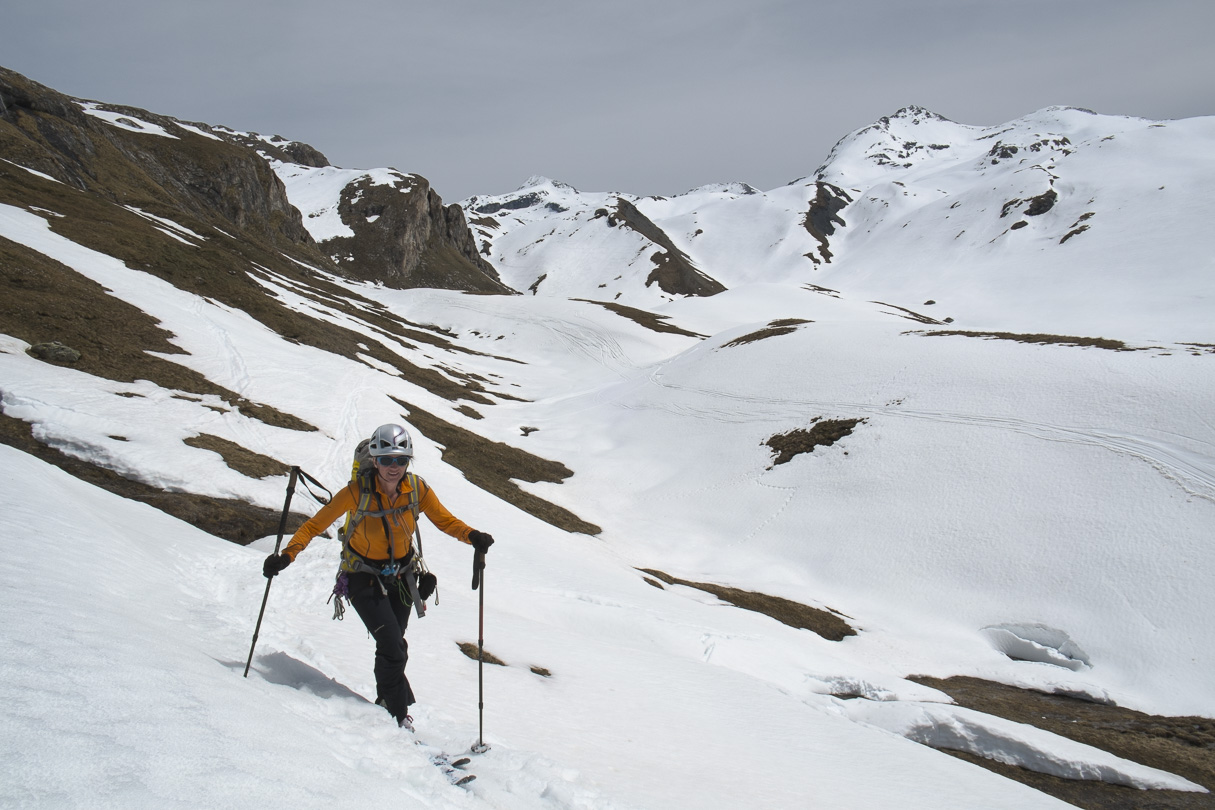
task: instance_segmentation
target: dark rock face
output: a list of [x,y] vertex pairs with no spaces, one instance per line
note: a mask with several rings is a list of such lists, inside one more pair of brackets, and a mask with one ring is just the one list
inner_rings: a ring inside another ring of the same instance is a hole
[[1026,216],[1039,216],[1051,210],[1054,206],[1058,198],[1057,192],[1052,188],[1042,194],[1030,199],[1030,204],[1024,212]]
[[505,294],[514,292],[499,280],[496,270],[480,254],[462,208],[456,204],[444,206],[441,199],[425,179],[417,175],[401,175],[393,184],[376,183],[366,176],[342,189],[338,215],[356,235],[326,240],[321,247],[343,270],[343,274],[397,288],[437,288]]
[[853,201],[851,197],[841,189],[831,184],[819,181],[815,198],[812,202],[803,220],[803,226],[820,244],[818,257],[812,253],[806,256],[816,263],[830,263],[833,255],[830,249],[829,239],[835,232],[836,226],[844,227],[846,223],[839,215],[840,211]]

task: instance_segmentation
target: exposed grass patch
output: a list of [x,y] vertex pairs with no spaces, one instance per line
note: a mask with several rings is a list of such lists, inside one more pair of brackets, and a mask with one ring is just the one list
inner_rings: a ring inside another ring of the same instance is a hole
[[483,648],[479,651],[477,644],[468,642],[458,642],[458,647],[466,656],[475,661],[483,661],[486,663],[501,666],[507,666],[506,663],[489,652],[484,650]]
[[42,360],[114,381],[126,383],[145,378],[163,388],[201,395],[215,395],[243,414],[274,426],[303,431],[316,429],[294,416],[244,398],[184,366],[158,355],[183,355],[184,351],[170,341],[172,334],[148,314],[108,293],[102,286],[62,264],[24,246],[0,236],[0,331],[32,344],[58,342],[79,352],[79,358],[71,362],[58,361],[44,352]]
[[[21,420],[0,414],[0,442],[55,466],[81,480],[125,498],[145,503],[211,534],[244,546],[259,538],[277,534],[282,512],[242,501],[185,493],[165,491],[142,482],[126,478],[112,471],[67,455],[34,439],[29,425]],[[307,520],[307,516],[293,512],[288,517],[287,532],[292,533]]]
[[[456,352],[480,354],[451,343],[445,337],[388,313],[382,306],[351,293],[296,262],[337,274],[341,271],[312,245],[291,242],[273,228],[247,222],[247,227],[210,215],[195,205],[183,209],[144,184],[106,186],[103,193],[83,192],[0,163],[0,202],[58,212],[47,219],[51,230],[63,237],[123,262],[127,267],[153,275],[178,288],[245,313],[289,341],[311,346],[357,361],[362,353],[398,370],[402,377],[448,400],[463,398],[489,405],[481,385],[473,381],[455,381],[437,371],[410,363],[385,344],[407,339]],[[158,326],[152,318],[119,301],[124,310],[136,313],[135,330],[124,327],[106,291],[84,278],[97,289],[89,295],[116,325],[112,330],[95,328],[102,312],[93,307],[83,307],[63,288],[53,285],[13,289],[22,305],[39,292],[57,326],[84,333],[92,342],[105,341],[112,364],[129,363],[147,350],[181,354],[181,349],[166,341],[170,334],[160,329],[159,348],[141,340],[147,324]],[[293,293],[339,311],[366,325],[361,330],[339,325],[292,309],[255,279],[289,287]],[[185,244],[158,231],[150,222],[117,202],[168,218],[205,237],[197,244]],[[34,266],[40,260],[27,258],[35,252],[8,242],[8,256],[0,256],[0,265],[8,272],[18,251],[17,266]],[[134,165],[104,150],[117,177],[135,173]],[[57,339],[87,354],[85,342],[66,337],[28,339],[32,344]],[[215,387],[170,386],[209,394]],[[0,125],[0,147],[11,141]],[[76,274],[60,264],[63,273]],[[42,267],[51,261],[41,256]]]
[[442,457],[445,462],[461,470],[470,482],[542,520],[566,531],[595,535],[601,533],[601,528],[584,520],[567,510],[520,489],[514,480],[559,483],[574,473],[559,462],[547,460],[501,442],[492,441],[443,420],[413,405],[394,399],[406,412],[406,419],[428,438],[442,446]]
[[1135,351],[1121,340],[1044,334],[1022,334],[1003,332],[986,332],[955,330],[938,330],[934,331],[914,332],[908,334],[918,334],[926,336],[962,336],[1004,340],[1035,344],[1051,344],[1098,348],[1117,351]]
[[1082,225],[1071,230],[1062,237],[1059,242],[1061,245],[1065,243],[1070,239],[1090,229],[1090,225]]
[[724,285],[700,271],[685,253],[676,246],[662,229],[644,215],[630,202],[617,196],[615,216],[609,218],[609,225],[619,225],[630,228],[654,243],[661,249],[650,256],[656,267],[645,282],[647,287],[655,283],[667,294],[709,297],[725,291]]
[[529,670],[533,673],[543,677],[548,678],[552,677],[551,671],[546,668],[537,666],[531,666]]
[[572,299],[578,301],[598,305],[632,321],[652,331],[660,333],[669,333],[703,339],[705,335],[688,331],[667,322],[669,316],[659,315],[643,310],[611,302],[604,302],[585,299]]
[[830,446],[844,437],[850,435],[855,427],[867,420],[859,419],[820,420],[816,419],[810,430],[798,429],[769,437],[764,443],[774,452],[773,466],[785,463],[800,454],[812,452],[817,447]]
[[788,334],[797,331],[797,327],[804,324],[812,323],[812,321],[794,318],[772,320],[765,328],[746,334],[723,345],[722,348],[728,348],[740,346],[770,338]]
[[873,301],[872,303],[898,310],[903,313],[902,317],[922,323],[936,325],[944,323],[941,321],[903,307],[878,301]]
[[250,478],[260,479],[276,475],[287,475],[290,471],[290,466],[276,459],[250,451],[237,443],[209,434],[203,434],[183,440],[189,446],[214,452],[221,456],[228,467]]
[[[830,641],[840,641],[857,633],[841,615],[832,611],[812,607],[781,597],[714,584],[693,582],[680,579],[654,569],[638,569],[645,573],[668,584],[686,586],[707,592],[732,605],[768,616],[796,629],[807,629]],[[661,587],[658,583],[647,578],[649,584]]]
[[[1025,723],[1109,752],[1126,759],[1176,774],[1215,791],[1215,719],[1196,717],[1160,717],[1070,697],[1027,690],[970,677],[934,678],[916,675],[910,679],[946,693],[961,706],[1017,722]],[[1063,779],[969,755],[950,751],[961,758],[1042,791],[1077,806],[1091,810],[1192,810],[1215,807],[1215,795],[1174,791],[1144,791],[1100,782]]]

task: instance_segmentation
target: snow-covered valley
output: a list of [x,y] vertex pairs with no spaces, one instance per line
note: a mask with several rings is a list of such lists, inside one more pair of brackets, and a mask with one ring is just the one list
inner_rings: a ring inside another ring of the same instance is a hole
[[[415,466],[457,516],[496,537],[485,577],[484,642],[506,666],[484,665],[485,713],[478,715],[477,666],[457,645],[478,640],[478,594],[469,588],[471,553],[424,524],[427,561],[440,578],[439,602],[409,629],[417,734],[399,731],[372,699],[371,641],[355,617],[335,623],[328,602],[340,546],[321,537],[273,583],[250,674],[241,678],[265,584],[260,564],[277,537],[235,546],[151,507],[102,490],[12,446],[0,446],[3,655],[0,803],[9,806],[313,806],[406,800],[432,807],[567,808],[752,807],[1033,808],[1067,803],[936,749],[945,747],[1058,776],[1210,798],[1196,781],[1030,726],[963,707],[923,680],[964,676],[1161,715],[1215,717],[1212,531],[1215,527],[1215,332],[1212,301],[1211,119],[1158,123],[1052,109],[988,131],[909,112],[847,137],[812,177],[767,193],[729,184],[667,199],[585,194],[538,177],[516,195],[465,201],[472,230],[514,296],[386,287],[307,266],[299,277],[258,265],[256,289],[297,316],[366,336],[352,357],[282,334],[246,312],[60,234],[51,205],[0,201],[0,241],[64,266],[156,320],[178,353],[148,352],[315,429],[283,427],[214,395],[39,360],[21,335],[0,335],[0,404],[45,447],[158,488],[282,509],[287,475],[249,476],[194,440],[210,436],[312,474],[332,490],[348,478],[353,445],[384,421],[409,425],[418,451]],[[568,531],[475,484],[448,436],[469,436],[565,466],[564,480],[515,479],[516,487],[600,530]],[[842,620],[852,633],[837,641],[734,605],[696,584],[790,600]],[[726,288],[713,296],[673,294],[647,281],[662,251]],[[230,235],[161,215],[141,238],[203,253]],[[464,751],[482,732],[491,751],[474,759],[475,783],[454,788],[429,758]],[[309,196],[315,239],[337,232],[305,171],[279,165],[288,194]],[[55,181],[7,158],[0,171],[51,196]],[[443,396],[439,384],[406,368],[479,385],[477,395]],[[831,233],[805,227],[812,210],[839,218]],[[850,198],[840,209],[812,205],[829,186]],[[300,488],[291,506],[309,514],[317,504]],[[1027,212],[1051,188],[1057,195],[1044,213]],[[416,333],[387,333],[384,312]]]

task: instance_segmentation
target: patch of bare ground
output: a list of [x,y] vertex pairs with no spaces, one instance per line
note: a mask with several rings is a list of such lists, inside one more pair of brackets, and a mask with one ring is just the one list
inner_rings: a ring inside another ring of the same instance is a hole
[[274,426],[312,432],[315,428],[294,416],[248,400],[217,384],[195,371],[158,355],[184,355],[184,351],[169,340],[173,334],[161,327],[158,321],[138,308],[111,295],[102,286],[49,257],[0,236],[0,331],[34,345],[47,342],[58,342],[80,353],[74,362],[48,362],[118,382],[132,382],[143,378],[167,389],[218,397],[243,414]]
[[1035,344],[1050,344],[1098,348],[1117,351],[1135,351],[1122,341],[1113,339],[1054,335],[1046,334],[1022,334],[1003,332],[988,332],[953,330],[937,330],[913,332],[907,334],[919,334],[925,336],[961,336],[1005,340]]
[[798,326],[813,322],[808,320],[794,318],[773,320],[765,328],[746,334],[723,345],[722,348],[729,348],[744,345],[766,339],[796,332]]
[[[1178,775],[1215,791],[1215,719],[1196,717],[1166,717],[1149,715],[1116,706],[1095,703],[1068,696],[1047,694],[969,677],[935,678],[913,675],[912,680],[947,693],[960,706],[1037,727],[1139,763]],[[1064,779],[954,751],[947,752],[1087,810],[1209,810],[1215,807],[1215,794],[1156,790],[1147,791],[1094,781]]]
[[878,301],[873,301],[872,303],[898,310],[902,313],[901,317],[927,324],[940,325],[948,321],[941,321],[900,306]]
[[462,472],[471,483],[552,525],[567,531],[595,535],[601,533],[601,528],[584,520],[567,510],[520,489],[514,480],[559,483],[574,473],[559,462],[547,460],[501,442],[492,441],[441,419],[415,406],[393,398],[406,412],[405,418],[426,437],[442,446],[442,459]]
[[199,436],[187,438],[183,442],[189,446],[210,451],[219,455],[228,467],[250,478],[259,479],[277,475],[287,475],[290,471],[289,465],[270,457],[253,452],[232,441],[208,434],[200,434]]
[[672,324],[666,322],[670,316],[660,315],[643,310],[611,302],[604,302],[587,299],[572,299],[578,301],[598,305],[632,321],[643,327],[659,333],[668,333],[703,339],[705,335],[688,331]]
[[482,660],[486,663],[501,666],[507,666],[506,663],[489,652],[484,650],[483,646],[479,651],[478,644],[467,642],[458,642],[458,647],[465,655],[473,660]]
[[[723,601],[740,608],[763,614],[796,629],[807,629],[828,640],[839,641],[856,634],[843,615],[831,610],[816,608],[781,597],[720,585],[683,580],[654,569],[638,569],[668,585],[680,585],[708,592]],[[659,583],[647,578],[649,584],[662,587]]]
[[831,446],[841,439],[851,434],[857,425],[866,421],[865,419],[847,419],[827,420],[819,418],[815,420],[811,429],[796,429],[783,434],[778,434],[770,437],[763,443],[771,449],[775,456],[772,466],[785,463],[800,454],[812,452],[817,447]]
[[[125,498],[147,504],[211,534],[244,546],[259,538],[277,534],[282,512],[237,500],[223,499],[187,493],[165,491],[145,483],[126,478],[115,472],[67,455],[36,440],[33,436],[29,425],[21,420],[0,414],[0,442],[51,464],[81,480]],[[286,531],[293,532],[308,518],[304,514],[290,513]]]
[[[282,337],[357,361],[361,353],[396,369],[402,377],[449,401],[460,398],[491,405],[477,382],[456,381],[434,369],[418,367],[388,346],[413,341],[460,353],[481,354],[451,343],[441,331],[409,323],[288,258],[294,255],[307,266],[328,267],[332,264],[311,245],[288,243],[246,229],[238,239],[226,235],[231,223],[216,224],[133,190],[120,189],[114,194],[131,193],[122,201],[206,236],[199,244],[185,244],[161,232],[146,219],[102,196],[34,177],[19,169],[8,171],[0,163],[0,201],[61,215],[48,217],[48,227],[57,234],[205,299],[242,311]],[[122,361],[150,350],[182,354],[155,320],[131,306],[117,302],[137,315],[133,330],[114,317],[116,299],[88,278],[69,286],[88,290],[90,306],[80,306],[66,288],[48,282],[48,267],[56,266],[55,277],[80,274],[15,243],[3,242],[0,261],[13,292],[13,310],[38,311],[29,305],[41,300],[42,321],[30,320],[27,326],[81,332],[85,343],[105,342],[117,350],[113,356]],[[290,308],[266,283],[289,287],[293,293],[348,315],[363,326],[353,329]],[[163,349],[135,339],[147,333],[147,323],[155,327]],[[53,336],[25,338],[30,344],[58,340],[72,346],[69,338]],[[206,394],[216,387],[204,381],[184,389]],[[96,329],[106,320],[115,322],[113,330]]]

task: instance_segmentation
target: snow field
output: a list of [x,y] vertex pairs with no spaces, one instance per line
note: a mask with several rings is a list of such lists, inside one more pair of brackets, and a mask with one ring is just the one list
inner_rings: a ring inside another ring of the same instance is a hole
[[[171,357],[230,389],[318,426],[312,434],[271,428],[207,398],[190,402],[145,381],[120,385],[32,359],[23,341],[0,336],[3,413],[29,422],[40,442],[161,487],[282,506],[284,477],[252,481],[182,440],[206,431],[301,467],[334,488],[348,476],[351,447],[376,424],[402,418],[393,396],[488,437],[567,464],[576,474],[561,484],[520,484],[605,529],[595,538],[561,532],[486,494],[441,460],[441,447],[415,430],[417,467],[455,515],[497,537],[487,574],[486,647],[510,666],[485,668],[487,754],[469,791],[453,788],[428,760],[434,750],[463,751],[477,736],[476,667],[455,645],[477,639],[469,549],[425,528],[426,557],[440,577],[440,603],[409,629],[420,747],[372,705],[371,643],[354,614],[336,624],[326,603],[336,565],[336,542],[321,537],[274,582],[251,677],[240,677],[265,583],[259,568],[273,537],[242,550],[150,509],[104,493],[9,448],[0,448],[4,534],[0,704],[6,707],[0,804],[150,806],[317,806],[403,798],[429,807],[680,808],[822,804],[833,808],[1060,807],[1062,803],[919,745],[947,743],[1020,764],[1143,787],[1190,788],[1177,779],[1031,729],[966,712],[907,676],[968,674],[1021,686],[1081,693],[1154,713],[1210,715],[1214,702],[1210,532],[1215,523],[1215,431],[1206,406],[1215,390],[1213,357],[1171,341],[1212,342],[1203,287],[1161,284],[1170,307],[1121,308],[1116,323],[1071,291],[1053,295],[1023,274],[981,296],[961,278],[969,270],[920,259],[899,282],[880,264],[856,264],[840,297],[804,289],[807,280],[748,286],[709,299],[667,301],[659,311],[709,339],[654,333],[601,307],[544,296],[504,298],[348,285],[414,322],[439,325],[490,357],[396,347],[411,362],[479,374],[518,400],[475,406],[481,421],[380,367],[285,342],[246,316],[185,293],[53,234],[34,213],[0,206],[0,234],[72,266],[159,319],[188,354]],[[905,306],[931,286],[972,304],[981,328],[1039,325],[1075,335],[1113,323],[1138,352],[906,333],[928,328],[875,301],[882,272]],[[638,567],[777,595],[843,612],[859,634],[838,644],[723,604],[699,589],[647,585]],[[825,419],[862,419],[851,436],[774,468],[765,439]],[[357,326],[357,320],[298,295],[288,280],[270,273],[261,282],[299,312]],[[1123,242],[1094,240],[1072,291],[1095,289]],[[1170,269],[1200,275],[1208,260],[1198,239],[1168,255]],[[777,317],[813,320],[790,334],[727,348]],[[709,215],[683,201],[668,206],[686,229]],[[770,206],[772,200],[712,192],[715,205]],[[1025,259],[1014,252],[977,270],[989,278]],[[917,255],[908,241],[882,262]],[[1011,661],[1006,651],[1035,652],[1038,661]],[[1069,269],[1044,261],[1039,280]],[[833,287],[827,271],[806,278]]]

